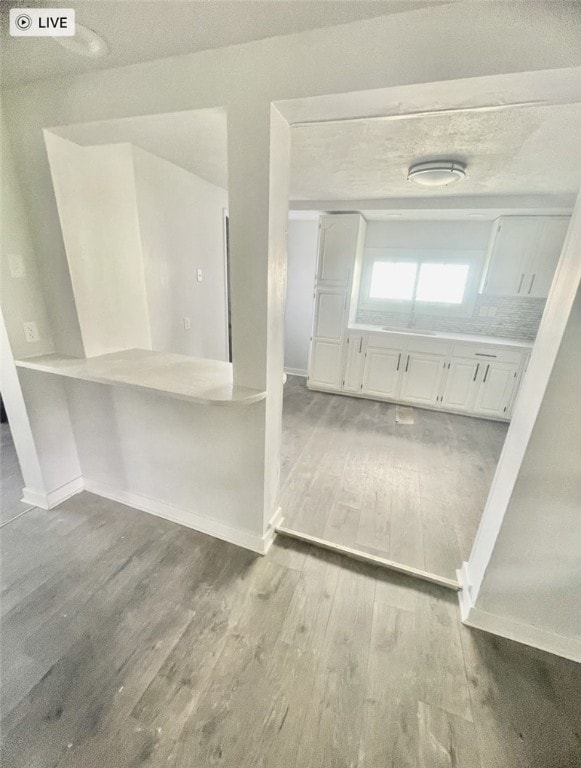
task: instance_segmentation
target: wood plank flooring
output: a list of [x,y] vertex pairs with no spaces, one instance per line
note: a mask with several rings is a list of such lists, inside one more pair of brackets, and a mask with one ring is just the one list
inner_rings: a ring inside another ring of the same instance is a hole
[[85,492],[49,512],[33,509],[2,528],[2,768],[475,768],[578,768],[581,764],[581,666],[462,626],[455,593],[288,540],[278,540],[265,558]]
[[302,378],[289,375],[284,394],[282,455],[280,502],[285,526],[293,530],[456,581],[456,571],[469,555],[507,430],[507,424],[367,400],[310,391]]
[[31,508],[31,506],[21,501],[24,483],[9,425],[3,422],[0,426],[0,486],[2,502],[0,513],[0,526],[4,524],[13,518]]

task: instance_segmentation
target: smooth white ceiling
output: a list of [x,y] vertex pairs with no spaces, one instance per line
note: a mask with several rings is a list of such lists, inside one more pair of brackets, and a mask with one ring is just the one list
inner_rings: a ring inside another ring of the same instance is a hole
[[219,109],[204,109],[200,110],[127,118],[68,126],[52,129],[55,134],[81,145],[96,145],[127,142],[182,167],[206,180],[227,189],[227,124],[226,111]]
[[[44,2],[21,0],[6,2],[1,3],[2,16],[1,59],[3,83],[10,85],[116,67],[146,61],[337,25],[363,19],[415,10],[432,5],[445,4],[455,0],[294,0],[290,2],[278,0],[117,0],[48,0]],[[8,33],[8,9],[19,5],[25,7],[75,7],[77,21],[93,29],[106,39],[111,53],[105,58],[93,60],[71,53],[49,38],[11,38]]]
[[[508,109],[496,112],[453,113],[392,120],[367,120],[337,123],[317,123],[292,128],[291,200],[354,200],[431,198],[502,195],[576,194],[581,186],[581,103]],[[199,111],[140,117],[55,129],[58,134],[84,145],[127,141],[185,168],[207,180],[227,187],[226,113],[222,110]],[[419,187],[406,180],[407,169],[414,161],[449,156],[467,162],[467,178],[454,186],[433,190]]]

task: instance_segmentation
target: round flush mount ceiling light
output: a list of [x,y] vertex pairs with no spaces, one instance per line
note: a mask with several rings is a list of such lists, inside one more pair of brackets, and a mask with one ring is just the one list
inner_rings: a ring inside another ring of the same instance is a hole
[[106,41],[93,30],[78,23],[75,26],[75,35],[72,37],[53,37],[52,39],[68,50],[79,55],[91,58],[98,58],[106,56],[109,52],[109,47]]
[[466,176],[466,164],[455,160],[438,160],[416,163],[409,168],[407,179],[419,185],[427,187],[441,187],[450,185],[462,179]]

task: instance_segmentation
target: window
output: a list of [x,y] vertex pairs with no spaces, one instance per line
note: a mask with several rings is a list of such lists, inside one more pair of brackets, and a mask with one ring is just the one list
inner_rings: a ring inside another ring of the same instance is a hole
[[482,268],[484,253],[480,251],[413,250],[368,248],[366,252],[360,292],[360,308],[383,311],[410,312],[414,306],[417,313],[433,314],[470,315],[476,296],[477,282]]
[[413,297],[417,268],[417,264],[409,262],[376,261],[373,265],[369,294],[370,298],[389,300],[409,300]]
[[456,304],[462,304],[464,297],[470,266],[466,264],[421,263],[415,297],[417,302],[426,302]]

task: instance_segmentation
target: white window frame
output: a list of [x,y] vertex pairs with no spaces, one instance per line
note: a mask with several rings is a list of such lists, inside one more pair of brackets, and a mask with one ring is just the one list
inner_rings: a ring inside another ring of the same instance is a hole
[[[397,249],[370,247],[365,249],[359,296],[359,309],[389,312],[413,313],[424,315],[436,315],[452,317],[468,317],[472,315],[478,294],[478,288],[484,266],[486,254],[486,250],[416,249]],[[387,261],[400,262],[407,261],[417,263],[419,277],[419,266],[426,262],[448,264],[468,264],[470,268],[467,278],[463,302],[459,304],[436,302],[416,302],[415,297],[410,300],[394,300],[373,298],[369,296],[373,266],[376,261]]]

